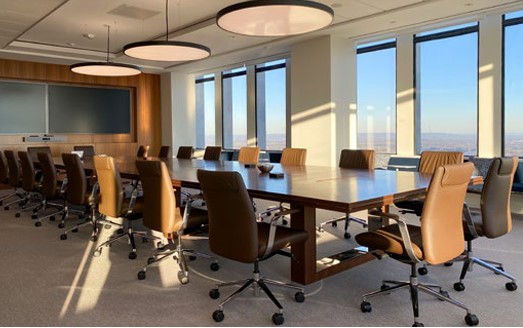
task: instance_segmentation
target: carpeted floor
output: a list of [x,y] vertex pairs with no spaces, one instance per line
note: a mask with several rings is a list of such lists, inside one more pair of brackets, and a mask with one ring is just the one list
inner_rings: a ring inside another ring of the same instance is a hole
[[[247,278],[251,275],[252,266],[221,259],[219,272],[210,271],[208,260],[200,258],[190,262],[190,284],[180,285],[177,279],[178,268],[174,261],[168,260],[148,270],[146,280],[139,281],[136,275],[152,252],[152,245],[139,243],[137,260],[128,260],[129,245],[122,242],[104,250],[100,257],[93,257],[94,243],[90,242],[88,229],[84,227],[64,241],[60,240],[56,222],[45,221],[38,229],[27,213],[15,219],[15,210],[0,210],[0,257],[2,264],[0,275],[0,325],[5,326],[272,326],[271,316],[277,309],[262,293],[256,298],[250,290],[224,307],[225,320],[221,323],[215,323],[211,316],[220,301],[210,299],[208,293],[216,282]],[[305,287],[306,299],[304,303],[294,303],[292,291],[272,289],[284,306],[285,326],[409,326],[413,323],[410,299],[407,290],[372,299],[373,309],[371,313],[360,312],[361,294],[378,289],[382,279],[407,279],[410,272],[409,267],[391,259],[373,261]],[[451,288],[459,275],[461,263],[449,267],[440,266],[429,267],[429,275],[420,277],[420,281],[441,283],[451,296],[466,303],[480,319],[480,326],[523,326],[523,287],[514,292],[508,292],[504,287],[506,280],[479,267],[467,275],[465,291],[458,293]],[[507,271],[518,277],[523,277],[523,216],[514,217],[513,231],[509,235],[493,240],[478,240],[475,244],[476,255],[503,262]],[[421,321],[427,326],[465,326],[463,310],[422,294],[420,302]],[[318,233],[318,254],[352,247],[353,241],[341,240],[342,228],[329,228],[327,233]],[[261,264],[262,275],[278,280],[289,281],[289,258],[274,257]],[[208,248],[204,240],[187,240],[184,245],[206,252]],[[362,228],[354,223],[351,227],[354,236]],[[334,214],[322,211],[318,217],[327,218]],[[101,240],[110,235],[112,230],[104,230]],[[221,299],[233,289],[223,289]]]

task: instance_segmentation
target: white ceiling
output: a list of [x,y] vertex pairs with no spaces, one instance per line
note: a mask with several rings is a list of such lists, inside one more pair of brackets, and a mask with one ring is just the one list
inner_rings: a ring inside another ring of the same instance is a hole
[[[212,53],[210,58],[194,62],[149,62],[132,59],[122,54],[123,46],[132,42],[159,39],[165,39],[166,28],[165,19],[165,0],[0,0],[0,58],[27,60],[68,65],[84,61],[105,61],[107,46],[107,24],[111,27],[109,52],[112,61],[141,65],[145,71],[156,73],[171,71],[197,72],[286,53],[294,43],[321,35],[329,34],[344,38],[369,39],[394,37],[401,30],[419,30],[420,26],[435,27],[443,21],[457,23],[475,20],[490,12],[500,13],[506,11],[523,10],[523,0],[316,0],[332,7],[335,13],[334,23],[326,29],[304,35],[282,38],[246,37],[225,32],[215,25],[215,15],[221,8],[243,1],[225,0],[169,0],[169,39],[200,43],[210,48]],[[95,35],[92,39],[86,38],[87,34]]]

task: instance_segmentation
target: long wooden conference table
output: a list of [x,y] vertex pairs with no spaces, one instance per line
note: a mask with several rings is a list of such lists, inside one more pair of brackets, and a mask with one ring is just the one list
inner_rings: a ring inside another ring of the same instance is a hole
[[[218,171],[238,171],[242,176],[250,195],[254,198],[290,203],[291,208],[299,210],[290,219],[292,227],[308,231],[309,237],[305,243],[292,245],[291,280],[297,283],[307,285],[375,258],[374,256],[364,251],[348,250],[342,254],[336,254],[327,258],[332,261],[318,261],[317,256],[316,231],[316,209],[323,209],[348,213],[390,205],[396,202],[424,195],[429,184],[431,176],[414,172],[383,170],[368,171],[364,170],[342,169],[335,167],[311,166],[287,166],[275,164],[272,172],[281,172],[285,175],[280,178],[272,178],[266,173],[262,173],[255,167],[248,168],[236,161],[214,161],[178,159],[161,159],[166,163],[175,187],[200,188],[196,173],[198,169]],[[135,165],[136,157],[116,157],[121,175],[128,178],[138,179],[139,175]],[[85,169],[92,168],[92,162],[84,161]],[[61,164],[61,158],[55,158],[55,164]]]

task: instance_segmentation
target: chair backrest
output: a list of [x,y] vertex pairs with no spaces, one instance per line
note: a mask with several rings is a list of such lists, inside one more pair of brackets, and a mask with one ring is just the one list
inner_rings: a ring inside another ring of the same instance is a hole
[[100,193],[98,200],[98,209],[101,214],[113,217],[118,217],[121,215],[123,199],[124,199],[124,192],[122,187],[122,183],[119,171],[113,157],[107,156],[95,156],[93,157]]
[[0,183],[7,183],[9,175],[9,169],[8,165],[7,160],[3,151],[0,150]]
[[171,179],[165,163],[157,160],[137,160],[136,163],[143,189],[144,204],[143,213],[143,224],[150,229],[161,232],[165,234],[170,234],[177,231],[181,228],[183,221],[177,206]]
[[307,149],[303,148],[284,148],[282,152],[281,161],[280,159],[280,164],[285,165],[305,165],[307,152]]
[[51,148],[48,146],[39,146],[37,147],[27,147],[27,151],[33,162],[39,162],[38,155],[38,153],[42,152],[51,154]]
[[149,145],[140,145],[137,152],[136,156],[141,158],[145,158],[149,156],[148,155]]
[[221,152],[222,150],[221,146],[207,146],[204,153],[203,159],[206,160],[220,160],[221,156]]
[[79,156],[75,154],[63,153],[62,156],[63,164],[64,164],[67,176],[67,182],[66,197],[67,201],[73,204],[78,205],[87,205],[87,201],[86,197],[88,184],[83,166]]
[[238,261],[246,263],[251,263],[255,261],[258,255],[258,232],[255,213],[253,208],[251,199],[248,194],[243,180],[239,172],[197,170],[197,176],[204,196],[208,211],[209,219],[209,245],[211,251],[221,256]]
[[37,154],[40,165],[42,172],[42,194],[48,197],[54,197],[57,193],[57,186],[58,182],[56,170],[51,154],[46,152],[41,152]]
[[159,158],[169,158],[170,146],[166,145],[162,145],[160,148],[158,155]]
[[437,168],[444,165],[455,164],[460,164],[464,162],[464,156],[463,152],[445,151],[425,151],[421,153],[419,165],[418,170],[421,173],[428,173],[433,174]]
[[83,159],[92,159],[95,155],[95,149],[93,145],[77,145],[73,146],[73,148],[74,151],[83,151]]
[[357,150],[347,149],[343,149],[340,155],[339,166],[340,168],[355,169],[359,169],[374,170],[375,162],[375,154],[374,150],[363,149]]
[[20,186],[21,180],[21,171],[18,159],[16,157],[14,151],[9,150],[5,150],[5,155],[7,160],[9,171],[9,172],[8,184],[13,187]]
[[33,191],[35,188],[35,171],[33,161],[27,151],[19,151],[18,154],[20,161],[22,173],[22,188],[26,191]]
[[194,151],[192,146],[180,146],[178,149],[177,153],[176,158],[181,159],[190,159],[193,157],[193,153]]
[[260,150],[259,147],[241,147],[239,151],[238,158],[238,162],[239,162],[243,164],[254,164],[258,163],[259,155]]
[[486,177],[484,183],[481,196],[481,211],[484,235],[489,238],[496,238],[510,232],[512,228],[512,221],[510,205],[511,192],[514,175],[518,165],[518,157],[511,157],[509,158],[495,158],[492,163],[489,169]]
[[464,235],[462,219],[462,215],[467,186],[469,184],[474,167],[473,163],[466,163],[441,166],[436,169],[432,177],[424,203],[421,219],[421,228],[423,245],[424,259],[431,264],[440,264],[449,261],[462,253],[464,249]]

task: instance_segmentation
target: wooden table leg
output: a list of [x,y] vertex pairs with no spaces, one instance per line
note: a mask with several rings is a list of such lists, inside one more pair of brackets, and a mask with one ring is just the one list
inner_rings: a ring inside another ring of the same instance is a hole
[[291,225],[293,228],[305,230],[308,234],[308,239],[303,243],[290,246],[293,255],[293,259],[291,261],[291,281],[305,285],[309,284],[318,280],[316,272],[316,226],[315,222],[316,216],[316,208],[291,204],[291,209],[297,209],[299,212],[291,214]]

